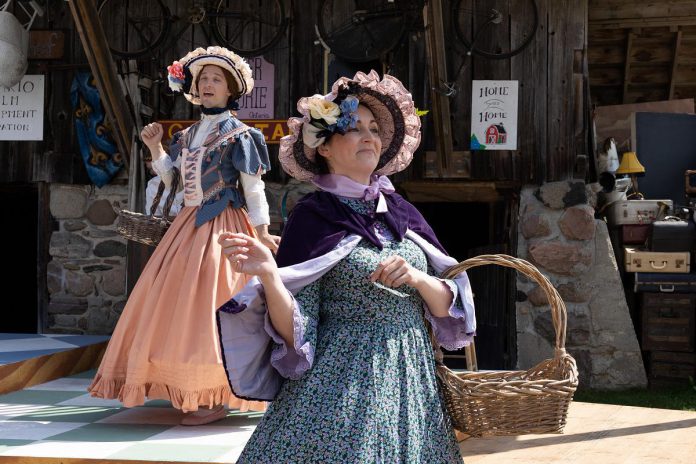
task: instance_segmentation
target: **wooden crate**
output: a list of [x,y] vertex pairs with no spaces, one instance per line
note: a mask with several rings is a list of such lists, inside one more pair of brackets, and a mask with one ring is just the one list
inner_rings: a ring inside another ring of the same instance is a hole
[[682,294],[642,293],[642,350],[647,351],[657,350],[662,351],[677,351],[690,352],[694,351],[696,334],[696,294]]
[[651,386],[657,386],[673,384],[684,384],[689,382],[689,377],[696,378],[696,353],[660,351],[650,351],[650,357],[649,380]]

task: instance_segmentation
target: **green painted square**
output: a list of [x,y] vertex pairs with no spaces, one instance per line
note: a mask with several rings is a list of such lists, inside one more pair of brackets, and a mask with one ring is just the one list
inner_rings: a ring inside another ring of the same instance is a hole
[[92,369],[91,370],[80,372],[82,373],[75,374],[68,377],[70,378],[87,379],[91,379],[95,377],[96,373],[96,369]]
[[84,392],[76,391],[63,391],[41,390],[23,390],[1,395],[0,396],[0,403],[15,404],[47,405],[51,405],[75,398],[84,394]]
[[137,459],[142,460],[202,462],[203,461],[210,461],[231,451],[232,448],[228,446],[164,444],[156,444],[140,443],[119,451],[107,457],[109,459]]
[[36,440],[34,440],[12,439],[0,438],[0,446],[21,446],[32,443]]
[[0,438],[0,452],[6,451],[14,447],[22,446],[27,445],[34,442],[35,440],[11,439]]
[[96,442],[118,442],[141,441],[171,428],[171,425],[131,424],[111,424],[93,423],[59,434],[52,436],[45,440],[56,441],[73,441]]
[[226,418],[206,425],[215,426],[224,426],[228,427],[233,426],[250,426],[257,425],[261,420],[264,414],[263,412],[240,412],[236,411],[234,412],[230,412]]
[[33,421],[56,422],[76,422],[89,423],[98,421],[121,411],[121,408],[90,406],[79,406],[55,405],[28,414],[11,418],[8,420],[19,421]]

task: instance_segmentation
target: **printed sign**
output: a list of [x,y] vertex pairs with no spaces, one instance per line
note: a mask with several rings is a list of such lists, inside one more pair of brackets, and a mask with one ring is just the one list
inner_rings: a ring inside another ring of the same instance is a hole
[[262,57],[247,58],[247,61],[252,70],[252,74],[254,79],[254,87],[250,94],[242,96],[238,101],[240,107],[237,112],[239,119],[274,119],[274,100],[275,82],[274,65],[268,62]]
[[43,140],[44,98],[44,75],[25,75],[18,84],[8,88],[0,86],[0,140]]
[[510,80],[506,81],[474,80],[472,86],[471,137],[470,150],[517,150],[517,144],[518,81]]
[[[289,134],[289,129],[287,125],[287,120],[242,120],[246,125],[259,129],[263,134],[267,144],[278,144],[282,137]],[[168,142],[175,133],[191,125],[197,121],[194,120],[166,120],[162,121],[157,121],[162,125],[164,130],[163,141]]]

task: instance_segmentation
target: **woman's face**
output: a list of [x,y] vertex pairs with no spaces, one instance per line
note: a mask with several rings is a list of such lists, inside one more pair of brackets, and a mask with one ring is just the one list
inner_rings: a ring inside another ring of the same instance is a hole
[[358,109],[358,119],[356,128],[347,130],[345,135],[336,134],[330,138],[328,142],[318,147],[318,154],[325,157],[331,173],[346,176],[358,182],[369,185],[371,176],[379,161],[382,145],[379,135],[379,128],[372,112],[366,106],[360,105]]
[[227,106],[228,98],[232,95],[228,87],[226,79],[222,69],[214,65],[207,65],[201,70],[197,86],[201,103],[205,108],[223,107]]

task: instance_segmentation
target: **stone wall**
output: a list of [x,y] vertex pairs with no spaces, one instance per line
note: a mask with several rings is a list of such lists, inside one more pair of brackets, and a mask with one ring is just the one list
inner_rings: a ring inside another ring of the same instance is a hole
[[[57,226],[51,235],[49,252],[51,257],[47,269],[47,282],[49,297],[46,331],[50,333],[95,334],[111,334],[126,301],[126,241],[117,233],[115,228],[118,211],[127,205],[128,185],[111,185],[101,188],[87,186],[52,184],[50,194],[50,210]],[[287,190],[286,208],[288,212],[303,195],[313,190],[311,185],[292,180],[288,184],[266,183],[266,193],[270,208],[273,233],[279,233],[282,220],[280,208],[283,196]]]
[[[567,307],[568,317],[566,348],[577,360],[581,386],[602,389],[619,389],[645,386],[647,382],[638,343],[625,298],[622,284],[605,222],[594,218],[595,195],[593,189],[582,182],[562,181],[523,189],[520,208],[518,255],[536,265],[558,290]],[[545,294],[536,283],[518,274],[517,286],[519,295],[517,307],[518,364],[521,369],[527,369],[542,360],[552,356],[555,334]]]
[[50,333],[93,334],[110,334],[125,304],[126,296],[125,282],[126,242],[115,230],[117,211],[126,206],[128,189],[127,185],[110,185],[100,188],[89,186],[52,184],[50,191],[50,211],[57,227],[52,233],[49,248],[50,260],[47,267],[47,282],[49,297],[45,329]]

